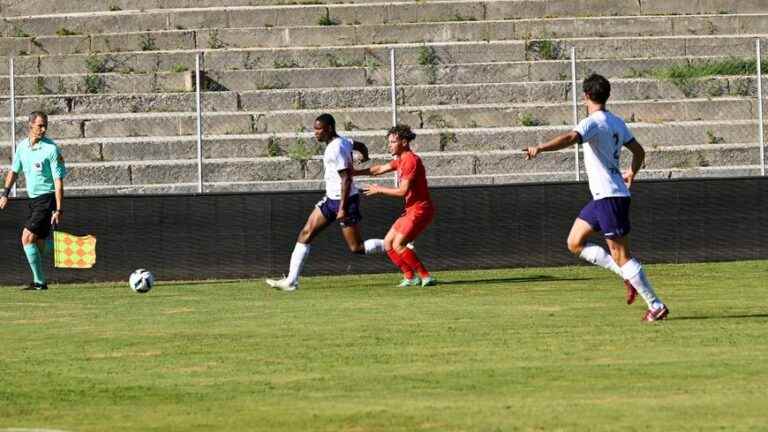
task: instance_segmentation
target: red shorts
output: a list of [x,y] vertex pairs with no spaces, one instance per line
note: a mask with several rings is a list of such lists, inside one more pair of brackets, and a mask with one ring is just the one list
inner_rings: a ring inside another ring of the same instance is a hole
[[403,235],[409,240],[413,240],[426,229],[433,219],[435,211],[433,206],[413,206],[406,209],[402,215],[396,220],[392,227],[399,233]]

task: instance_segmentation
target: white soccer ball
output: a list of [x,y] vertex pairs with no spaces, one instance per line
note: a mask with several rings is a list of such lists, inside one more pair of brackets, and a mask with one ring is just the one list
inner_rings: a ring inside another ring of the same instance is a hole
[[149,271],[144,269],[138,269],[132,273],[129,278],[129,285],[132,290],[138,293],[145,293],[151,290],[154,284],[155,278],[153,274]]

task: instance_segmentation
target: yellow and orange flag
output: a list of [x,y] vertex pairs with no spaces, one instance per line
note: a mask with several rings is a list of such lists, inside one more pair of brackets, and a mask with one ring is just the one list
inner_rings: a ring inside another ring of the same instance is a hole
[[54,231],[53,239],[54,245],[54,266],[57,268],[92,268],[96,261],[96,237],[91,235],[81,236],[77,236],[59,231]]

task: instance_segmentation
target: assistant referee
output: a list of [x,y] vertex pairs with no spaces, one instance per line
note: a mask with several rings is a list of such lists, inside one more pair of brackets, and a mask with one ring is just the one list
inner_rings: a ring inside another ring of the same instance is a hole
[[4,188],[0,193],[0,210],[4,209],[8,202],[8,194],[21,172],[24,173],[30,213],[22,229],[21,241],[33,275],[33,282],[23,290],[48,290],[42,263],[43,256],[52,250],[51,228],[62,221],[62,206],[64,191],[63,180],[67,173],[61,151],[54,141],[46,137],[48,118],[45,113],[37,111],[29,114],[28,137],[18,143],[13,159],[11,171],[6,176]]

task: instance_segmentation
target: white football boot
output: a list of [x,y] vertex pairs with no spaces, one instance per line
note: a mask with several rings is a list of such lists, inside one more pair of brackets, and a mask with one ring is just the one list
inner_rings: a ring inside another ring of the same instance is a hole
[[289,283],[288,278],[283,278],[278,280],[276,279],[266,279],[265,281],[270,287],[284,291],[289,292],[298,290],[299,286],[297,282],[293,284]]

